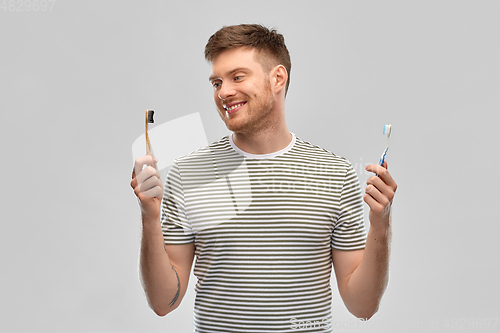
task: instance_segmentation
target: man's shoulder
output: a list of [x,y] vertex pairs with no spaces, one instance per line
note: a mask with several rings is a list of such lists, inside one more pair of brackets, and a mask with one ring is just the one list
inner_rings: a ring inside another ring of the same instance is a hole
[[218,140],[204,147],[202,147],[184,156],[178,158],[174,161],[178,164],[182,164],[184,165],[194,163],[199,163],[205,161],[212,161],[214,156],[215,155],[227,153],[231,152],[232,149],[229,140],[229,136],[227,135]]
[[327,161],[339,165],[350,166],[350,162],[344,157],[337,155],[331,151],[320,146],[304,140],[296,136],[296,143],[293,150],[295,154],[303,159],[309,159]]

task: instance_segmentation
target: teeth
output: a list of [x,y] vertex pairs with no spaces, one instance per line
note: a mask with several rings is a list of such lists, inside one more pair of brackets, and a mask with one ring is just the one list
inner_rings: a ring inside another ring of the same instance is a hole
[[234,109],[238,107],[243,105],[245,103],[241,103],[234,105],[230,107],[225,107],[226,110],[229,111]]

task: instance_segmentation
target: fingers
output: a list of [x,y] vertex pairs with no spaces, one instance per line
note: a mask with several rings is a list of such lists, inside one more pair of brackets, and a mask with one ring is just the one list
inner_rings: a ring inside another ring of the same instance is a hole
[[[156,168],[157,159],[151,155],[146,155],[136,159],[132,173],[132,180],[130,184],[136,194],[142,202],[143,196],[152,197],[157,197],[161,198],[163,195],[163,185],[161,180],[159,171]],[[146,168],[142,168],[146,165]]]
[[152,155],[147,155],[139,157],[135,161],[133,175],[139,175],[143,169],[144,166],[151,166],[155,168],[156,168],[156,163],[159,161]]
[[366,189],[366,193],[376,196],[376,199],[380,198],[380,195],[386,196],[390,202],[393,198],[395,193],[395,190],[389,185],[384,182],[382,178],[375,176],[371,176],[366,182],[367,186]]
[[141,193],[145,196],[150,197],[162,198],[163,194],[163,189],[161,185],[161,184],[159,185],[155,185],[154,187],[147,189],[149,190],[143,191],[141,189]]
[[378,201],[370,194],[366,193],[363,198],[363,200],[367,203],[370,208],[370,211],[380,215],[381,213],[382,215],[386,207],[389,207],[389,204],[383,204]]
[[397,188],[397,184],[396,183],[388,171],[387,166],[387,162],[384,162],[383,166],[380,166],[376,164],[373,164],[366,166],[366,170],[370,172],[372,172],[379,176],[379,177],[374,176],[369,178],[367,182],[373,183],[376,177],[383,181],[386,185],[390,187],[392,192],[395,192]]
[[162,183],[152,177],[152,178],[149,179],[144,183],[134,188],[134,192],[138,198],[142,201],[147,197],[154,198],[154,197],[158,198],[162,198],[163,194],[163,187]]
[[136,178],[137,184],[137,188],[138,186],[140,192],[146,196],[153,197],[162,197],[163,191],[162,181],[161,180],[159,171],[151,166],[147,166]]
[[365,170],[376,173],[377,176],[373,176],[368,178],[365,192],[364,201],[369,205],[371,210],[376,213],[383,213],[386,208],[390,207],[396,191],[397,185],[387,169],[387,164],[385,161],[382,167],[376,164],[368,165]]
[[160,174],[158,170],[151,166],[146,166],[136,177],[137,181],[139,185],[141,184],[151,177],[155,176],[158,178],[160,178]]
[[[150,177],[143,179],[144,174],[146,171],[140,174],[137,178],[138,186],[139,186],[141,191],[143,192],[150,188],[154,187],[158,184],[159,178],[157,174],[153,173]],[[147,167],[150,168],[152,167]]]
[[370,209],[378,213],[382,213],[386,207],[390,206],[392,199],[390,199],[381,192],[375,187],[372,185],[367,185],[366,192],[363,198],[365,202],[369,205]]

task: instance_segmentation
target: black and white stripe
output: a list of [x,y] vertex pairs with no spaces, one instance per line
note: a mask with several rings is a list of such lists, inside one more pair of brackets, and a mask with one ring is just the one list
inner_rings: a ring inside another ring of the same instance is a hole
[[357,176],[349,162],[323,149],[295,137],[290,147],[269,158],[262,159],[244,156],[234,149],[229,138],[225,137],[220,141],[177,160],[167,177],[163,202],[162,223],[165,243],[172,244],[196,243],[196,261],[194,273],[197,277],[194,323],[196,332],[331,332],[331,292],[330,281],[332,264],[331,249],[352,250],[364,248],[366,236],[363,219],[362,197]]

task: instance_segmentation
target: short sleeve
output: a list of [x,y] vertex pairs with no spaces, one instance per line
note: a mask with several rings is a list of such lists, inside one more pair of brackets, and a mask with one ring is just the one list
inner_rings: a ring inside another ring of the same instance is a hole
[[194,233],[193,233],[188,219],[186,213],[183,189],[178,164],[175,162],[168,172],[164,186],[164,194],[162,202],[161,222],[164,240],[165,244],[185,244],[194,242]]
[[342,188],[340,198],[340,213],[333,231],[331,241],[331,247],[340,250],[353,250],[364,249],[366,242],[366,233],[364,221],[363,203],[362,194],[358,178],[350,163],[347,168]]

